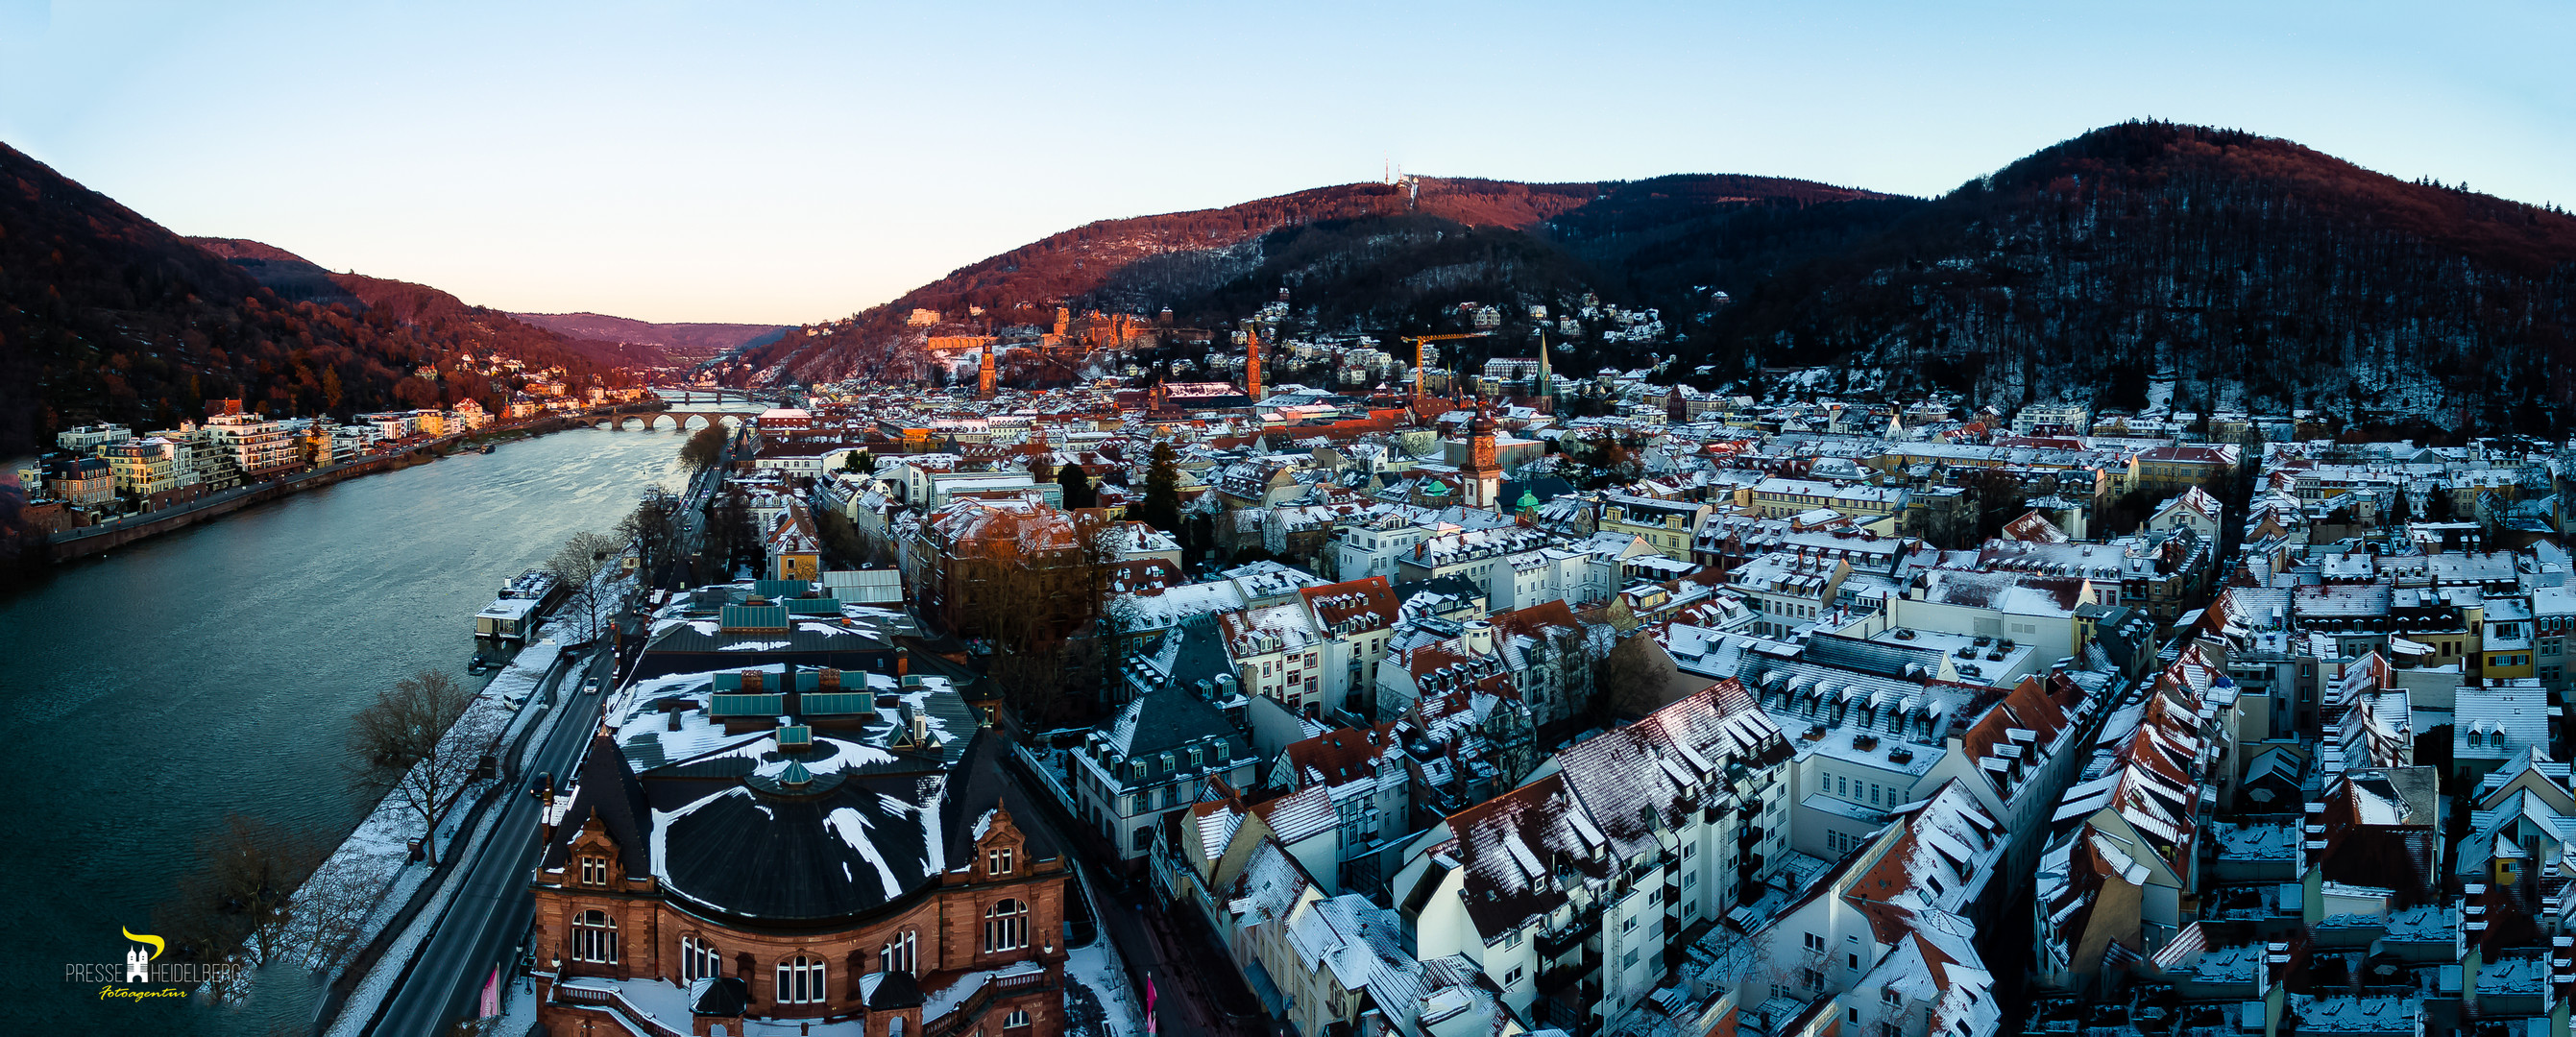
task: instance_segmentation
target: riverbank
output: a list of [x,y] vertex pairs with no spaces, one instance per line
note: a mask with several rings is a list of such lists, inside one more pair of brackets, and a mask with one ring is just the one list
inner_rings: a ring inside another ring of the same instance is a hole
[[263,483],[237,488],[181,506],[54,534],[44,543],[45,556],[52,564],[89,557],[148,538],[183,529],[259,504],[363,475],[402,470],[455,454],[441,449],[468,442],[480,444],[520,441],[572,428],[590,428],[587,418],[551,416],[506,427],[454,434],[386,453],[376,454]]
[[[470,619],[509,578],[541,565],[573,533],[611,530],[647,489],[683,490],[691,473],[676,458],[683,438],[571,427],[487,456],[477,453],[293,496],[62,567],[40,585],[0,593],[0,618],[17,648],[0,667],[0,722],[17,736],[0,761],[0,782],[41,791],[13,806],[11,839],[0,842],[0,867],[20,880],[11,929],[21,955],[37,961],[116,961],[127,946],[118,930],[155,934],[154,914],[201,862],[199,848],[237,813],[332,847],[381,805],[377,790],[352,783],[351,719],[398,678],[427,668],[461,671],[474,644]],[[196,999],[139,1006],[99,1003],[96,990],[35,969],[0,971],[0,1032],[156,1033],[176,1037],[261,1037],[308,1030],[327,987],[298,961],[255,971],[246,996],[218,1005]]]

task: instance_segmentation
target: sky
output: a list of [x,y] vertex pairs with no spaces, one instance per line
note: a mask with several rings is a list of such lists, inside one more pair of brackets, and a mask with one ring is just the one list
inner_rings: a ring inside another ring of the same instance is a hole
[[431,284],[474,303],[523,312],[595,311],[655,321],[818,322],[852,314],[991,254],[1093,220],[1208,207],[1403,171],[1535,181],[1596,181],[1695,171],[1779,175],[1910,194],[1934,195],[2086,129],[2144,116],[2282,136],[2402,178],[2430,177],[2523,201],[2576,207],[2576,4],[2179,3],[2155,4],[1686,3],[838,4],[94,3],[0,0],[0,140],[182,234],[257,238],[331,268]]

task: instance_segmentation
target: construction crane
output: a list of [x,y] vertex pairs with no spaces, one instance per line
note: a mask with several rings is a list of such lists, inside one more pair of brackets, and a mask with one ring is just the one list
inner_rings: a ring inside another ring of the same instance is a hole
[[1423,371],[1424,361],[1423,345],[1428,342],[1457,340],[1489,337],[1494,333],[1489,331],[1466,333],[1449,333],[1420,336],[1406,336],[1402,338],[1414,344],[1414,396],[1417,400],[1425,396]]

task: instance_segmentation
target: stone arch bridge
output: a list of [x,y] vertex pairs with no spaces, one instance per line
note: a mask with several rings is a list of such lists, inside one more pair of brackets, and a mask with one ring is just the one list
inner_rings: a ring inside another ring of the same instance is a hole
[[596,416],[584,419],[597,428],[622,430],[634,423],[640,423],[641,429],[651,431],[662,421],[667,420],[674,424],[674,432],[689,432],[694,422],[707,426],[720,424],[738,428],[748,420],[746,415],[728,412],[656,411],[640,413]]

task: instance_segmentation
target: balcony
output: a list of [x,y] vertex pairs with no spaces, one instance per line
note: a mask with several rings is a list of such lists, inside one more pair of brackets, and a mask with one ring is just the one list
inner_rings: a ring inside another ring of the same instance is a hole
[[1601,915],[1596,912],[1586,912],[1577,916],[1573,922],[1561,929],[1543,932],[1536,938],[1535,945],[1539,958],[1543,961],[1552,961],[1598,934],[1601,928]]
[[628,1029],[656,1037],[687,1037],[683,1032],[665,1024],[627,1000],[621,990],[568,984],[557,986],[552,993],[555,1002],[603,1011],[613,1016]]
[[1765,834],[1765,829],[1758,825],[1745,825],[1739,830],[1737,842],[1741,846],[1748,846],[1759,843]]
[[1045,971],[1039,970],[991,978],[955,1008],[937,1019],[926,1021],[922,1031],[925,1037],[952,1037],[983,1017],[997,999],[1050,989]]
[[[1598,963],[1586,963],[1543,966],[1535,978],[1535,989],[1541,996],[1556,997],[1573,988],[1591,987],[1597,990],[1597,983],[1588,979],[1598,972]],[[1597,992],[1593,998],[1585,1001],[1597,1000]]]

